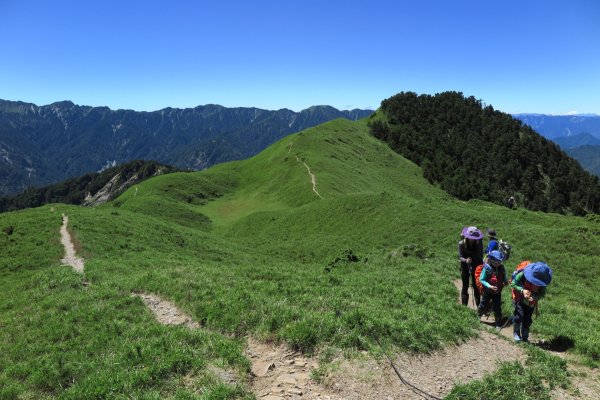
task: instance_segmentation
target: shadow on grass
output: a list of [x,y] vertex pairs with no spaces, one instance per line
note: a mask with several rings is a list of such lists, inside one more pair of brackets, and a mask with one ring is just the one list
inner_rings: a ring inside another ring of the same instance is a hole
[[573,339],[565,336],[560,335],[555,337],[548,341],[540,341],[537,343],[535,343],[536,346],[548,351],[557,352],[564,352],[574,347],[575,343]]

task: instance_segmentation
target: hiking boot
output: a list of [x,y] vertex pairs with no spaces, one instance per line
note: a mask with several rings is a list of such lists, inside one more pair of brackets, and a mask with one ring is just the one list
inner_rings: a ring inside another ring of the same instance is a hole
[[461,298],[462,305],[466,306],[468,305],[468,301],[469,297],[468,295],[462,295]]
[[514,339],[516,342],[520,342],[521,340],[521,324],[519,321],[518,323],[514,323],[513,327],[513,331],[514,335],[513,334]]
[[518,333],[514,333],[513,337],[515,342],[521,342],[521,338]]
[[528,342],[528,338],[529,334],[528,329],[522,329],[521,334],[522,332],[521,339],[524,342]]

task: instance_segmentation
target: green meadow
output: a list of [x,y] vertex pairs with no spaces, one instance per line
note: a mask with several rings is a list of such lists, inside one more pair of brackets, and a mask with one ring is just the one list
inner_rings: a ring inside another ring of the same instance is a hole
[[[475,337],[482,328],[475,312],[459,305],[453,280],[459,278],[457,244],[462,226],[494,227],[514,248],[506,269],[510,273],[521,259],[544,260],[554,269],[554,278],[531,332],[551,343],[562,341],[573,343],[569,351],[590,367],[600,367],[600,265],[600,216],[577,217],[509,209],[481,201],[460,202],[424,180],[421,169],[369,135],[365,121],[336,120],[284,138],[251,159],[222,164],[201,172],[162,175],[132,187],[115,201],[92,209],[59,204],[0,215],[0,398],[65,398],[218,399],[253,398],[246,385],[250,364],[243,354],[244,337],[250,334],[264,340],[277,340],[311,355],[327,349],[358,350],[425,353]],[[448,398],[474,399],[485,398],[547,399],[551,385],[569,385],[564,361],[532,346],[524,346],[523,362],[501,364],[500,372],[455,389]],[[160,325],[134,292],[150,292],[174,302],[206,329],[195,330]],[[80,255],[86,259],[83,276],[60,264],[63,253],[59,232],[64,212]],[[221,369],[236,375],[238,384],[228,384],[219,379]],[[511,313],[509,293],[504,291],[504,312]],[[306,165],[316,177],[315,193]]]

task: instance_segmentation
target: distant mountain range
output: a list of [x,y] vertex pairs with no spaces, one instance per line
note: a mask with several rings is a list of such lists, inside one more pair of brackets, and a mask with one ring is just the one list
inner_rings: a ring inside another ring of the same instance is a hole
[[543,136],[554,141],[556,143],[572,157],[576,159],[584,168],[595,175],[600,176],[600,116],[592,114],[559,116],[538,114],[517,114],[513,116],[531,127]]
[[588,133],[597,138],[600,138],[600,116],[592,114],[572,115],[565,115],[561,116],[538,114],[514,114],[513,116],[529,126],[546,138],[553,140],[560,137],[568,136],[574,136],[581,133]]
[[338,118],[357,120],[370,115],[374,111],[357,109],[341,111],[329,106],[315,106],[299,112],[286,109],[274,111],[252,108],[228,108],[217,105],[208,105],[185,109],[168,108],[152,112],[142,112],[76,105],[68,100],[43,106],[28,103],[0,100],[0,196],[18,193],[28,188],[46,185],[137,159],[153,160],[185,169],[199,170],[221,162],[250,157],[286,135]]
[[600,138],[594,136],[589,133],[580,133],[570,136],[564,136],[555,138],[553,141],[559,145],[562,149],[569,149],[589,145],[595,146],[596,145],[600,145]]

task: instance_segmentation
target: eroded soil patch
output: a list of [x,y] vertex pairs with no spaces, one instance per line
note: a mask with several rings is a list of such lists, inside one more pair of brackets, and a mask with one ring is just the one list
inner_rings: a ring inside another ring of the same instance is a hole
[[[429,394],[441,398],[448,394],[455,384],[481,378],[484,374],[495,370],[499,361],[512,361],[522,356],[522,350],[499,336],[486,332],[482,332],[479,338],[470,340],[458,346],[452,346],[431,354],[418,356],[402,353],[392,359],[397,369],[406,381]],[[336,392],[336,398],[345,399],[421,399],[425,398],[408,386],[402,383],[390,365],[387,359],[377,360],[367,358],[363,360],[341,360],[338,364],[338,370],[328,375],[327,382]]]

